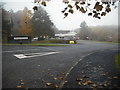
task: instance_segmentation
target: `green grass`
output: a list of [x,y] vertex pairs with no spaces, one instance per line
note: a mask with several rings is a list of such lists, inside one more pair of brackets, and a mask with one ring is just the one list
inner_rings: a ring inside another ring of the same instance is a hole
[[[30,44],[23,44],[21,45],[31,46],[69,46],[69,45],[57,44],[50,44],[38,43],[32,43]],[[19,45],[21,44],[1,44],[4,45]]]
[[115,54],[115,63],[116,67],[120,72],[120,54],[119,52],[116,56]]
[[[100,41],[92,40],[88,40],[88,41],[99,43],[107,43],[116,44],[120,43],[120,42],[114,42],[104,41]],[[87,40],[86,40],[86,41],[87,41]]]

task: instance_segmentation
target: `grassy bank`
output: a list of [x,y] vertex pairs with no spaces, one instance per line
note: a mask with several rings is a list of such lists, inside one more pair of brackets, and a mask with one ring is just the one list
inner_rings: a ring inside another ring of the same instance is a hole
[[[86,40],[84,41],[89,41],[99,43],[107,43],[116,44],[120,43],[120,42],[112,42],[106,41],[102,41],[90,40]],[[83,41],[85,40],[81,40],[79,41]]]
[[69,46],[69,45],[57,44],[53,44],[41,43],[33,43],[29,44],[1,44],[4,45],[20,45],[33,46]]
[[115,54],[115,63],[116,67],[120,72],[120,54],[119,52],[116,56]]

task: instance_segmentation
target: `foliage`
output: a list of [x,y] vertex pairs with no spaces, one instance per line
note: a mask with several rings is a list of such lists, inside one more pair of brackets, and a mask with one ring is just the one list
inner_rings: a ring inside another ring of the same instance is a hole
[[79,34],[81,39],[86,40],[87,38],[88,36],[89,38],[89,34],[90,34],[88,29],[89,29],[85,21],[83,21],[80,25],[81,29],[80,27],[80,33]]
[[13,36],[14,35],[21,35],[20,31],[19,33],[20,23],[21,19],[23,15],[23,11],[21,10],[20,10],[16,12],[11,12],[11,15],[13,22],[14,25],[11,32]]
[[32,14],[30,10],[26,9],[28,8],[26,6],[23,11],[23,15],[21,19],[19,24],[20,26],[19,31],[21,34],[22,35],[30,35],[30,34],[32,31],[32,25],[30,19],[31,21],[31,18]]
[[47,13],[43,8],[39,7],[37,11],[35,11],[32,18],[32,22],[33,32],[32,32],[34,37],[45,37],[43,36],[50,37],[54,37],[54,35],[53,24],[49,18],[49,15],[48,17]]
[[85,33],[88,37],[89,40],[103,41],[118,42],[119,39],[120,41],[120,37],[118,35],[118,28],[119,27],[115,26],[111,25],[113,26],[92,26],[88,27],[88,25],[85,29],[81,28],[78,29],[79,31],[80,38],[83,39],[82,37],[84,34]]
[[[111,12],[111,6],[115,7],[114,8],[118,7],[114,4],[118,1],[120,0],[100,0],[102,1],[95,0],[96,3],[95,3],[94,7],[91,8],[92,4],[90,3],[93,1],[89,0],[71,0],[73,1],[69,0],[63,0],[63,4],[64,2],[67,6],[67,8],[66,6],[62,12],[66,18],[70,12],[72,15],[75,11],[75,10],[79,11],[83,13],[87,13],[89,17],[90,16],[94,17],[100,19],[101,19],[102,16],[106,16],[107,13]],[[44,6],[47,6],[47,1],[51,1],[49,0],[34,0],[34,3],[39,3]],[[35,11],[39,9],[37,8],[39,7],[35,6],[33,8]]]
[[115,61],[116,67],[120,72],[120,53],[119,53],[115,56]]
[[2,8],[2,38],[3,42],[6,42],[7,41],[7,37],[10,36],[11,28],[10,22],[8,18],[9,14],[6,10]]

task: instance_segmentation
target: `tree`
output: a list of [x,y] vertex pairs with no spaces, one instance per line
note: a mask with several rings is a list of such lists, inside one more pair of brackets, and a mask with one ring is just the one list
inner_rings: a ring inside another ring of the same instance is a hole
[[[115,9],[117,7],[116,4],[118,1],[120,2],[119,0],[100,0],[102,1],[95,0],[96,3],[95,3],[94,7],[91,8],[92,4],[91,5],[92,0],[63,0],[64,3],[67,4],[67,8],[66,6],[62,12],[66,18],[70,12],[72,15],[75,11],[76,10],[77,10],[83,13],[87,13],[89,17],[90,16],[94,17],[100,19],[101,19],[102,16],[106,16],[107,13],[111,12],[111,7],[112,5]],[[46,6],[47,6],[47,1],[52,1],[50,0],[34,0],[34,3],[41,3],[41,5]],[[34,6],[33,8],[34,10],[38,10],[37,6]]]
[[32,15],[31,11],[27,9],[29,8],[25,7],[23,11],[23,14],[19,24],[20,29],[19,27],[19,33],[20,31],[21,35],[31,35],[32,29],[31,19]]
[[80,25],[81,29],[80,27],[80,38],[84,40],[91,38],[89,37],[90,35],[88,28],[88,27],[85,21],[83,21]]
[[32,22],[33,32],[32,32],[34,36],[35,38],[35,36],[40,37],[54,37],[54,32],[53,27],[52,29],[53,24],[49,18],[49,15],[48,17],[47,13],[43,8],[39,7],[37,11],[35,11],[32,18]]
[[11,35],[11,31],[10,20],[8,16],[9,16],[9,14],[6,10],[2,8],[2,40],[3,42],[7,42],[7,38]]
[[19,25],[22,17],[23,16],[23,12],[24,11],[20,10],[19,11],[12,13],[12,18],[14,26],[13,25],[12,31],[12,35],[20,35],[19,29]]

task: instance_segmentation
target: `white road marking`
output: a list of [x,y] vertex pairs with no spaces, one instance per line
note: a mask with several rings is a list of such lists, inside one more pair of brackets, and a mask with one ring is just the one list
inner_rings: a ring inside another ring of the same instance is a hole
[[15,54],[13,55],[19,59],[30,58],[35,57],[48,55],[60,53],[58,52],[47,52],[43,53],[35,53],[23,54]]

